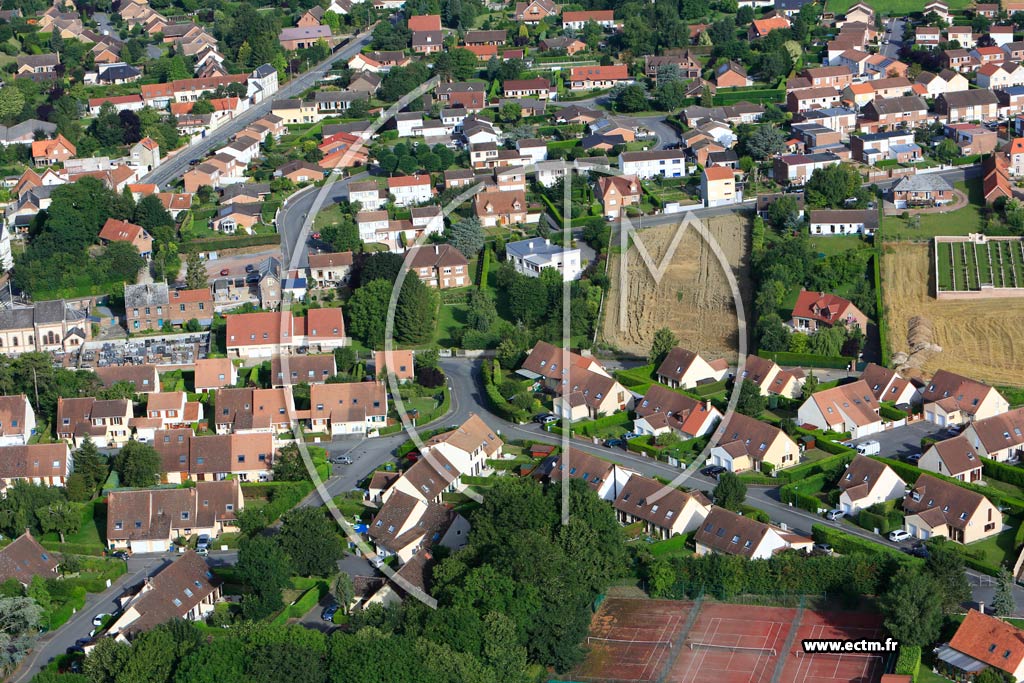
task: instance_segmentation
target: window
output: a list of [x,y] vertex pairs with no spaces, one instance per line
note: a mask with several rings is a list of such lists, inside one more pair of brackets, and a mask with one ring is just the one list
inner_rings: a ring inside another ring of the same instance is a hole
[[234,509],[234,505],[229,503],[225,507],[226,511],[233,511]]
[[176,607],[180,607],[182,604],[182,603],[178,598],[174,598],[172,601],[173,603]]
[[142,525],[141,521],[137,520],[136,522],[135,520],[135,528],[137,529],[141,529]]
[[186,596],[191,598],[194,595],[190,588],[186,587],[183,592]]
[[123,521],[119,520],[114,522],[114,529],[119,531],[123,529]]
[[739,537],[738,535],[734,535],[731,540],[731,543],[736,544],[739,542]]
[[181,514],[181,520],[188,520],[189,518],[189,512],[187,511],[182,511]]
[[237,462],[240,463],[244,463],[245,461],[245,456],[246,455],[242,454],[237,456]]

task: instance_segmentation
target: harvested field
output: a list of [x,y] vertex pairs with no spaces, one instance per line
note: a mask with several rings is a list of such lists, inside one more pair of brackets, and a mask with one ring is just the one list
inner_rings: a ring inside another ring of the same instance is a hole
[[[665,326],[675,333],[683,347],[694,350],[710,359],[721,357],[733,359],[738,347],[736,311],[728,281],[713,251],[695,230],[689,229],[679,243],[658,284],[634,245],[628,251],[628,275],[625,283],[620,282],[621,254],[612,254],[608,268],[612,283],[602,325],[602,337],[605,342],[624,352],[645,356],[649,351],[654,331]],[[745,309],[750,310],[750,287],[747,245],[748,218],[736,213],[707,219],[705,223],[727,258],[738,281]],[[656,268],[670,248],[677,225],[640,230],[640,237]],[[620,300],[626,304],[625,327],[620,329]]]
[[886,243],[882,260],[882,286],[889,327],[889,339],[895,364],[906,366],[909,375],[922,374],[929,376],[939,369],[945,369],[984,381],[1006,385],[1024,385],[1024,348],[1016,341],[1024,324],[1024,300],[1016,298],[973,298],[966,300],[937,300],[933,295],[935,283],[931,282],[931,246],[926,244]]

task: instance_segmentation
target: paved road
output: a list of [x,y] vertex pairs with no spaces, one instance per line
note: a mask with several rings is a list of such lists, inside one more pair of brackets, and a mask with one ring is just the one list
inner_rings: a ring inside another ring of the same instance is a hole
[[[322,187],[312,186],[292,194],[280,211],[277,218],[277,228],[281,236],[282,263],[291,265],[292,255],[297,247],[301,250],[296,266],[302,268],[308,267],[308,258],[309,244],[298,244],[304,222]],[[364,171],[343,179],[338,179],[327,188],[328,196],[322,207],[326,208],[348,197],[348,186],[350,182],[363,180],[369,177],[369,173]]]
[[297,96],[315,84],[337,61],[346,60],[361,50],[371,39],[371,33],[367,32],[355,39],[343,48],[305,73],[284,84],[272,98],[251,107],[246,111],[218,129],[178,152],[175,156],[164,160],[159,167],[142,178],[141,183],[154,183],[164,188],[181,176],[189,167],[189,162],[194,159],[200,159],[213,150],[222,146],[233,136],[254,121],[269,113],[272,99],[284,99]]
[[889,31],[882,40],[888,38],[889,42],[881,46],[880,51],[884,56],[894,59],[898,59],[900,50],[902,47],[902,37],[904,29],[904,22],[899,18],[893,18],[887,20],[886,27]]

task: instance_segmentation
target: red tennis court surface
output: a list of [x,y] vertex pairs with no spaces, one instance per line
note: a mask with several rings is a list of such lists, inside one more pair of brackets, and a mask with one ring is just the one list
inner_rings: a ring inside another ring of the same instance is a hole
[[597,683],[642,682],[687,683],[769,683],[782,663],[778,683],[879,683],[884,667],[884,658],[849,655],[803,654],[802,639],[853,639],[878,637],[881,632],[880,616],[860,613],[802,611],[800,627],[793,632],[798,609],[704,602],[696,613],[694,602],[608,598],[594,617],[587,643],[588,653],[584,663],[565,676],[564,680]]

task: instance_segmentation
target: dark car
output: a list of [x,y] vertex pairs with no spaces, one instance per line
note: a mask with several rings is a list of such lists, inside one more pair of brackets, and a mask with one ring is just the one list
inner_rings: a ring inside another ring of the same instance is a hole
[[916,453],[910,455],[906,457],[906,462],[913,465],[917,465],[921,458],[921,454]]
[[543,413],[534,417],[534,421],[540,424],[545,425],[558,421],[558,418],[554,415],[550,413]]
[[254,271],[255,270],[255,266],[251,264],[249,264],[245,266],[245,271],[246,273],[250,273]]
[[65,654],[69,655],[80,654],[84,654],[85,652],[83,647],[79,645],[68,647]]
[[118,559],[122,560],[127,561],[129,556],[126,552],[122,551],[117,551],[112,553],[112,557]]
[[727,471],[725,467],[720,466],[716,465],[711,465],[700,470],[700,473],[705,476],[717,478],[721,474]]
[[625,449],[627,443],[624,439],[609,439],[604,441],[604,446],[611,448],[621,448]]
[[906,552],[918,558],[927,559],[930,557],[930,552],[927,546],[922,541],[914,544],[911,548],[907,549]]
[[339,608],[339,605],[335,604],[330,605],[323,610],[321,614],[321,620],[328,622],[333,622],[333,618]]

